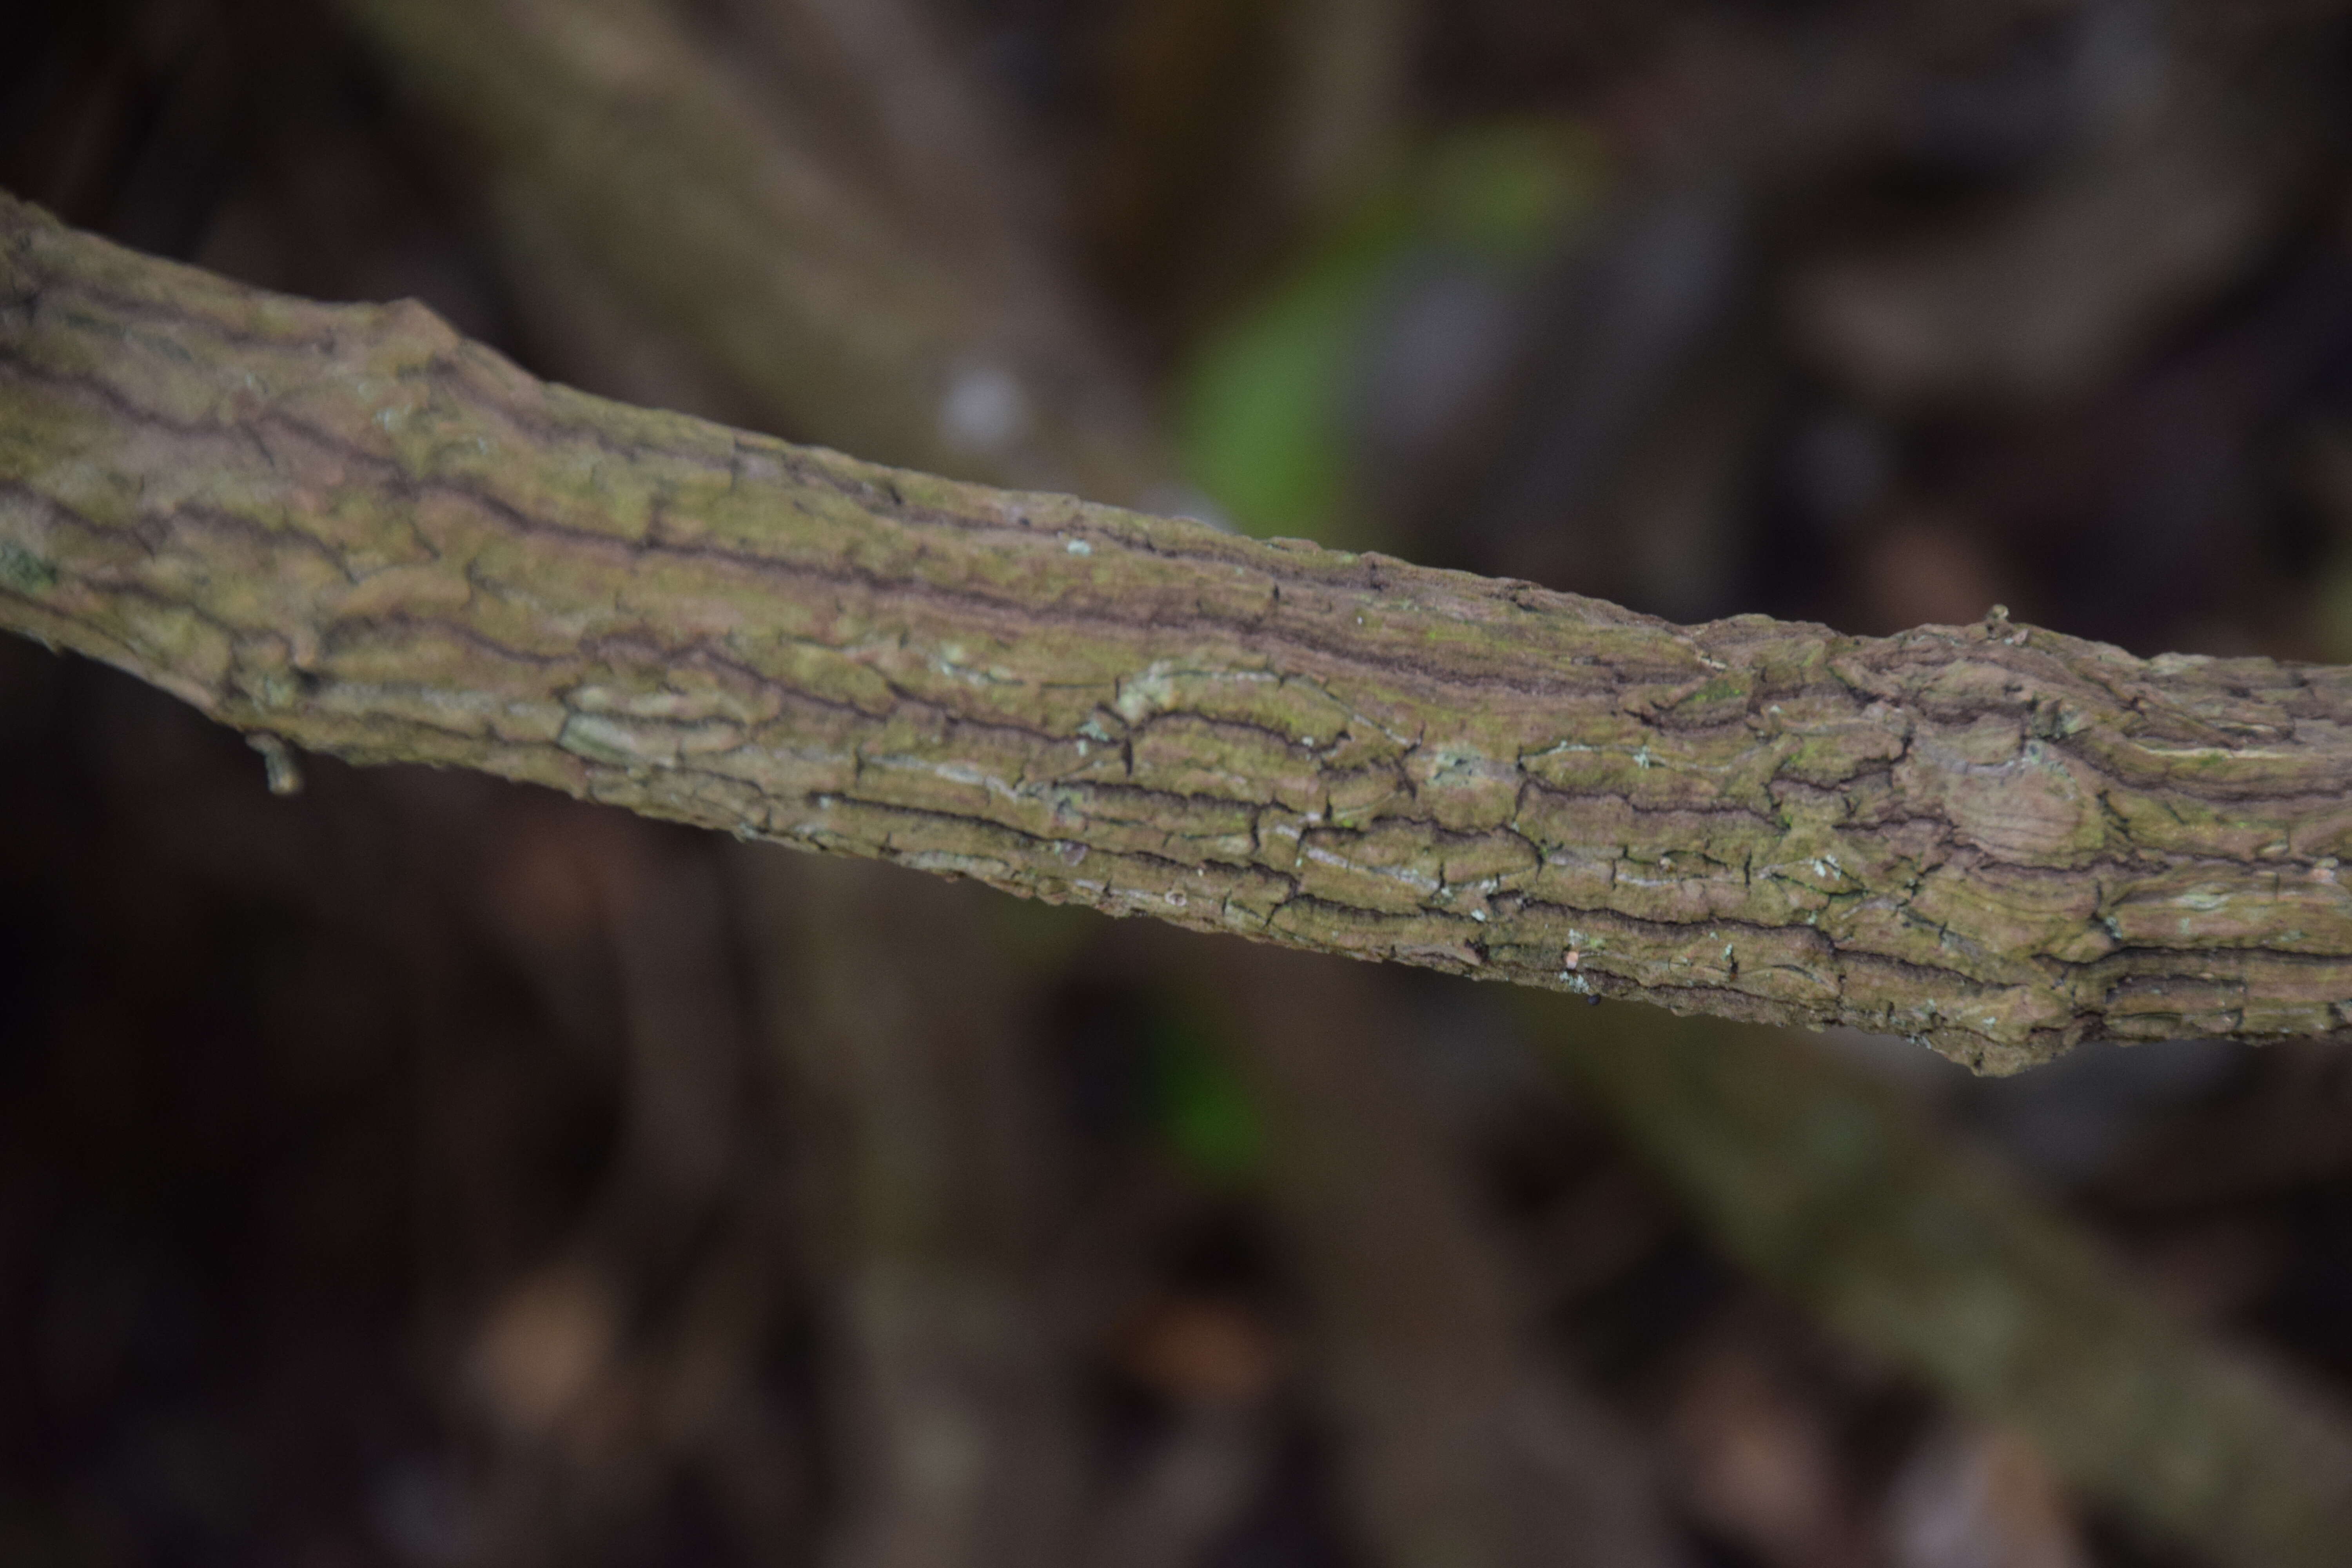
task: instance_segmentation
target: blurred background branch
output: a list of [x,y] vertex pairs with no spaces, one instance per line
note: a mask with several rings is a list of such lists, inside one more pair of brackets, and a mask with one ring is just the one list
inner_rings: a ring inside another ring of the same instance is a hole
[[[856,452],[890,452],[907,465],[1128,501],[1143,500],[1162,470],[1139,402],[1103,367],[1103,335],[1064,315],[1041,247],[1029,244],[996,194],[985,118],[958,94],[933,90],[944,77],[919,26],[890,8],[757,7],[758,19],[821,46],[757,28],[750,50],[799,77],[800,95],[764,94],[718,64],[675,15],[649,0],[554,0],[482,6],[427,0],[361,0],[352,10],[396,69],[493,161],[492,198],[524,203],[522,221],[555,225],[656,321],[678,331],[702,358],[793,429]],[[847,100],[839,121],[812,127],[765,105]],[[894,73],[873,68],[881,50],[906,53]]]

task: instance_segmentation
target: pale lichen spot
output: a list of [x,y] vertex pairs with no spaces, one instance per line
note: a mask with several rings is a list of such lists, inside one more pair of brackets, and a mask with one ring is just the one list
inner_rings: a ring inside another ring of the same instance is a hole
[[1489,771],[1488,758],[1473,750],[1440,747],[1434,753],[1434,761],[1429,775],[1431,784],[1443,786],[1463,786],[1483,782]]
[[1175,697],[1174,666],[1171,661],[1161,660],[1153,663],[1139,674],[1122,680],[1112,706],[1119,717],[1130,724],[1138,723],[1147,717],[1171,705]]
[[1442,886],[1437,879],[1409,866],[1381,866],[1355,860],[1318,846],[1308,845],[1303,847],[1304,857],[1312,862],[1333,868],[1397,881],[1424,896],[1435,895]]
[[1014,870],[1000,858],[943,850],[909,850],[897,856],[898,862],[911,868],[940,874],[967,877],[984,881],[1003,880]]
[[568,717],[557,737],[557,745],[591,762],[631,769],[675,766],[677,755],[677,739],[665,729],[634,726],[604,715],[576,712]]
[[1090,556],[1094,551],[1090,542],[1083,539],[1073,538],[1066,541],[1065,548],[1067,553],[1076,556]]

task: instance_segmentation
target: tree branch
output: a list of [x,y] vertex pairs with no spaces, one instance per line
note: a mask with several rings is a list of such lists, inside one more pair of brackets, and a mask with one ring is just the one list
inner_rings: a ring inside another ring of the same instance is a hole
[[2352,898],[2336,879],[2352,828],[2352,672],[2252,660],[2152,659],[2005,621],[1871,640],[1749,616],[1685,629],[1574,595],[909,473],[542,384],[414,305],[333,307],[290,300],[126,252],[0,195],[0,625],[117,663],[238,728],[354,759],[462,764],[702,826],[971,876],[1013,891],[1307,947],[1749,1019],[1911,1033],[1981,1068],[2013,1069],[2085,1037],[2279,1037],[2335,1029],[2352,994]]

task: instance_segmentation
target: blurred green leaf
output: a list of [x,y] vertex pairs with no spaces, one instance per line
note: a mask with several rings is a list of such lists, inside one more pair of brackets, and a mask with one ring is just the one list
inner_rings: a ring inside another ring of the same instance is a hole
[[1192,479],[1247,532],[1363,545],[1346,525],[1352,455],[1346,421],[1351,383],[1388,282],[1415,253],[1440,248],[1504,269],[1525,268],[1562,242],[1573,223],[1594,209],[1603,169],[1595,141],[1577,125],[1549,121],[1513,121],[1459,130],[1438,138],[1412,155],[1398,176],[1330,231],[1308,245],[1297,265],[1201,343],[1181,378],[1177,401],[1178,437]]
[[1209,1033],[1194,1019],[1171,1013],[1156,1019],[1150,1040],[1150,1064],[1153,1121],[1173,1155],[1197,1177],[1219,1186],[1238,1186],[1255,1183],[1264,1169],[1265,1142],[1262,1120],[1247,1087]]

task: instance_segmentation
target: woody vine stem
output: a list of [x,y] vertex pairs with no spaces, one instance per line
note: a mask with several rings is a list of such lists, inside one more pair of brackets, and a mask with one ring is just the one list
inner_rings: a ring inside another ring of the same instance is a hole
[[358,761],[458,764],[713,828],[972,877],[1015,892],[1264,940],[1731,1017],[1911,1034],[1981,1069],[2012,1070],[2084,1039],[2216,1035],[2255,1040],[2336,1030],[2351,1007],[2352,671],[2252,660],[2137,657],[2006,620],[1868,639],[1753,616],[1684,628],[1571,595],[898,470],[540,383],[415,306],[331,306],[289,300],[125,251],[0,195],[0,626],[119,665],[247,733]]

